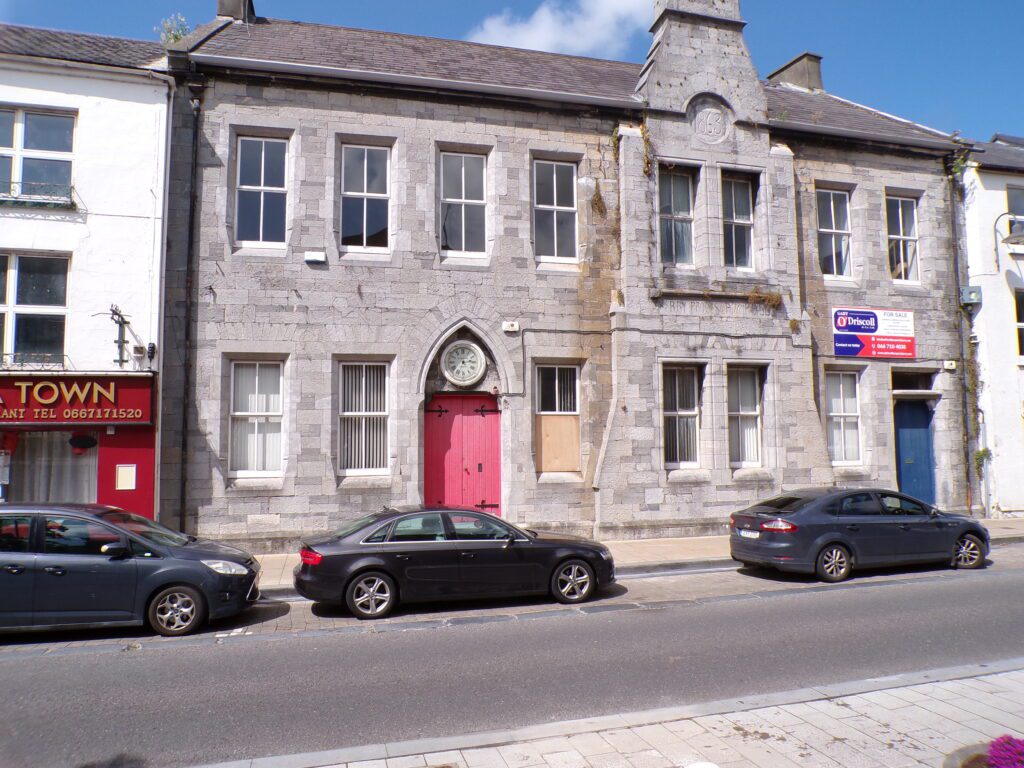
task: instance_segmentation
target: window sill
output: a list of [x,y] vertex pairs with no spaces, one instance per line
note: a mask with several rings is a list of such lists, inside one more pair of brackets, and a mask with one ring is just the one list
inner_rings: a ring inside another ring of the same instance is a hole
[[685,485],[702,485],[711,483],[711,474],[708,470],[704,470],[699,468],[680,468],[670,468],[667,472],[667,481],[672,484]]
[[339,250],[339,261],[344,264],[369,265],[386,265],[391,263],[393,254],[389,249],[365,249],[343,248]]
[[824,281],[827,287],[850,290],[861,288],[860,284],[855,278],[843,276],[824,275]]
[[581,484],[584,480],[583,476],[581,472],[541,472],[537,474],[537,481],[538,485],[558,484],[563,485]]
[[579,261],[551,261],[540,259],[536,263],[536,268],[537,272],[557,273],[566,274],[578,274],[581,270]]
[[232,250],[232,257],[253,259],[262,258],[274,260],[279,260],[287,257],[287,247],[283,243],[279,246],[270,247],[264,246],[257,246],[250,244],[234,244]]
[[285,479],[283,475],[278,476],[260,477],[229,477],[227,487],[227,489],[232,490],[246,491],[251,490],[282,490],[284,487]]
[[0,207],[39,209],[44,209],[66,211],[74,211],[79,208],[73,200],[49,200],[43,199],[21,198],[0,197]]
[[894,280],[893,285],[894,289],[899,292],[912,293],[919,294],[928,292],[926,288],[920,281],[904,281]]
[[734,467],[732,470],[732,478],[734,482],[743,483],[749,483],[774,482],[774,474],[769,470],[762,467]]
[[489,254],[482,254],[474,255],[458,252],[441,252],[440,260],[440,264],[443,268],[472,270],[481,271],[490,271],[492,267],[492,260]]
[[837,479],[854,480],[862,480],[869,479],[873,476],[871,470],[861,465],[839,464],[833,464],[833,470],[834,474]]
[[340,473],[337,477],[337,487],[344,490],[355,489],[389,489],[392,484],[392,476],[389,474],[348,474]]

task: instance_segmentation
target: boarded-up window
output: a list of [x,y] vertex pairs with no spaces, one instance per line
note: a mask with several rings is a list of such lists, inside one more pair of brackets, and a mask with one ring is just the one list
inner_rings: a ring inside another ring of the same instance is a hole
[[340,432],[339,469],[369,472],[382,472],[388,469],[388,444],[387,365],[382,363],[366,364],[353,364],[343,363],[340,372]]
[[578,368],[573,366],[538,366],[536,381],[535,451],[537,472],[577,472],[581,470],[580,447],[580,430],[578,392]]

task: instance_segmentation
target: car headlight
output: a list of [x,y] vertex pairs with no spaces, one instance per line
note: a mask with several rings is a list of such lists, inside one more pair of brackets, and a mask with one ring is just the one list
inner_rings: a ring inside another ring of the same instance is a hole
[[217,573],[222,575],[239,576],[247,575],[248,571],[243,565],[234,562],[221,560],[202,560],[201,562],[206,566]]

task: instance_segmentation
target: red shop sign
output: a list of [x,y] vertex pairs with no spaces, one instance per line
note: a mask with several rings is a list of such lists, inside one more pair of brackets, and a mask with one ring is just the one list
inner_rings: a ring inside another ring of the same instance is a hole
[[45,376],[0,376],[0,426],[41,425],[65,426],[86,425],[152,425],[153,378],[149,377],[87,376]]

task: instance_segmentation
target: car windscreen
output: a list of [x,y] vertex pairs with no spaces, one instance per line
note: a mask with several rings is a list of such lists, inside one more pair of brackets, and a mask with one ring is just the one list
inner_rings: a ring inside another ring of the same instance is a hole
[[353,520],[334,532],[334,535],[339,538],[344,538],[359,530],[372,524],[380,519],[385,513],[378,512]]
[[802,509],[811,503],[815,497],[809,496],[787,495],[783,495],[760,501],[743,511],[752,513],[767,512],[782,516],[796,512]]
[[170,529],[156,522],[134,514],[122,511],[99,512],[98,517],[105,521],[131,533],[154,545],[173,546],[183,546],[189,543],[188,536]]

